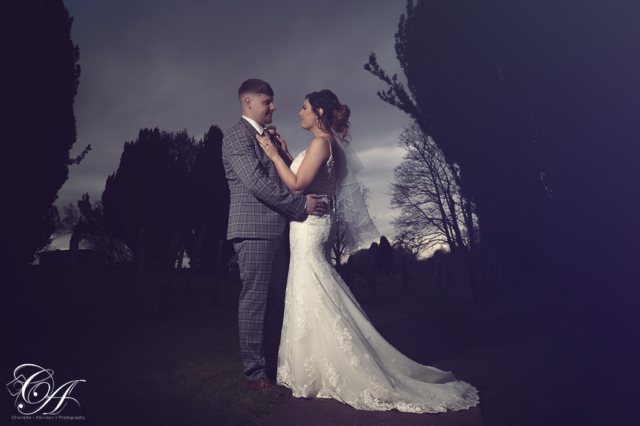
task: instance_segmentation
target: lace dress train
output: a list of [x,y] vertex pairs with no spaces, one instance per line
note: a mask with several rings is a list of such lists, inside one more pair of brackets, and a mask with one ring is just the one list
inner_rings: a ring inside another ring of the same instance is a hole
[[[479,403],[477,390],[468,383],[456,380],[452,373],[416,363],[400,353],[377,332],[347,286],[331,264],[330,251],[336,231],[335,215],[331,213],[322,217],[310,216],[304,221],[292,222],[290,230],[291,260],[286,293],[284,318],[278,363],[277,383],[292,389],[294,397],[308,397],[333,398],[361,410],[378,411],[396,409],[403,412],[430,413],[467,409]],[[336,187],[336,169],[340,164],[340,150],[334,148],[328,161],[321,168],[309,189],[310,193],[324,194],[330,199]],[[306,152],[302,152],[292,163],[291,169],[296,172]]]

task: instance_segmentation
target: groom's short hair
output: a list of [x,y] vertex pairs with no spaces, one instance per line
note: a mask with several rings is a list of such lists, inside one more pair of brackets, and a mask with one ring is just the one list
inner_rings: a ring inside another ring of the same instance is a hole
[[243,99],[248,95],[252,97],[257,96],[263,94],[273,97],[274,93],[270,85],[264,81],[259,79],[250,79],[243,82],[238,91],[238,96],[241,103],[243,103]]

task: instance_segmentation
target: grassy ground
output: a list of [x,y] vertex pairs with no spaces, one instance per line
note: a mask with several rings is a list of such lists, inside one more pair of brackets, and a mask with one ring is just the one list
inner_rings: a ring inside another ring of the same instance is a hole
[[[602,368],[594,365],[594,354],[601,352],[590,331],[591,325],[573,315],[561,312],[539,294],[527,291],[525,287],[519,285],[517,277],[512,280],[510,290],[502,302],[475,304],[451,295],[440,294],[436,290],[433,275],[416,273],[416,293],[410,296],[403,295],[399,277],[379,277],[376,299],[367,303],[385,308],[405,312],[435,324],[447,331],[463,350],[466,368],[480,392],[483,417],[487,426],[597,424],[596,416],[585,402],[593,400],[602,375]],[[365,295],[357,280],[353,291],[359,299]]]
[[[194,294],[185,294],[182,290],[184,277],[176,277],[167,310],[160,313],[153,312],[157,285],[165,278],[159,274],[149,274],[140,279],[133,277],[132,271],[92,270],[34,267],[17,277],[4,306],[12,328],[13,349],[3,364],[2,372],[8,384],[17,365],[31,363],[54,370],[57,387],[70,380],[84,379],[87,383],[78,383],[72,394],[81,404],[80,411],[71,404],[60,414],[85,416],[87,424],[122,425],[247,425],[254,424],[277,408],[277,401],[265,394],[247,391],[244,385],[239,350],[237,322],[237,299],[240,289],[239,281],[229,280],[221,283],[218,306],[211,306],[211,278],[197,278]],[[11,400],[3,405],[9,415],[17,413]]]
[[[222,282],[218,306],[210,306],[211,291],[210,278],[198,278],[194,294],[183,294],[184,277],[176,277],[166,312],[154,313],[157,286],[164,278],[158,274],[149,274],[142,279],[134,278],[132,271],[92,270],[32,267],[6,284],[3,302],[4,325],[9,324],[1,371],[6,384],[11,381],[13,369],[20,364],[31,363],[54,370],[57,387],[70,380],[85,379],[71,393],[81,403],[81,410],[71,404],[60,414],[85,416],[87,424],[110,425],[252,425],[278,407],[269,395],[245,391],[237,334],[237,299],[241,285],[236,279]],[[624,424],[597,418],[609,405],[601,396],[620,394],[617,388],[606,388],[606,375],[624,377],[626,371],[617,371],[613,348],[604,348],[593,336],[593,328],[599,323],[597,313],[590,322],[559,311],[512,280],[509,295],[500,303],[478,305],[437,293],[431,276],[416,274],[416,294],[402,295],[400,278],[380,277],[377,300],[367,302],[384,308],[402,311],[436,324],[449,333],[463,350],[466,367],[481,395],[483,417],[487,426],[598,424]],[[12,398],[1,398],[0,402],[5,418],[17,414]],[[357,280],[353,293],[362,301],[363,292]],[[588,405],[595,400],[600,406]]]

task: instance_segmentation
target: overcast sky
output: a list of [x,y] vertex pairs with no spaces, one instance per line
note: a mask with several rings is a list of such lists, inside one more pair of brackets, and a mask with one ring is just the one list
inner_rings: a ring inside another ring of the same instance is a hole
[[[259,78],[269,82],[274,90],[276,110],[273,123],[286,140],[294,156],[307,147],[311,139],[308,132],[300,128],[298,113],[307,93],[330,88],[351,110],[352,144],[366,168],[358,177],[371,191],[371,211],[382,234],[391,237],[394,233],[389,221],[400,212],[389,210],[388,183],[393,180],[393,168],[401,162],[403,151],[396,146],[403,126],[410,123],[408,116],[377,98],[376,92],[387,87],[363,68],[371,52],[375,52],[381,65],[389,74],[403,74],[395,56],[394,37],[401,14],[405,12],[406,0],[276,0],[266,1],[244,0],[113,0],[107,1],[63,0],[73,18],[72,41],[79,45],[82,71],[78,95],[75,100],[77,140],[70,156],[78,155],[89,143],[93,149],[79,166],[70,166],[69,179],[59,192],[58,208],[75,202],[86,192],[94,200],[101,198],[107,176],[117,170],[124,143],[135,139],[141,128],[157,128],[167,131],[186,130],[199,139],[211,125],[217,125],[224,131],[236,123],[241,116],[237,93],[238,86],[247,78]],[[63,241],[54,245],[65,249]]]

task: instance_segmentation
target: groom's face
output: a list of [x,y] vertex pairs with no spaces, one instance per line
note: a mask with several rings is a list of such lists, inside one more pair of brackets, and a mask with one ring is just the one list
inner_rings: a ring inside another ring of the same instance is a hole
[[273,98],[265,94],[261,94],[253,99],[252,100],[251,105],[251,109],[253,117],[250,117],[258,123],[263,126],[272,122],[272,114],[276,109],[273,103]]

